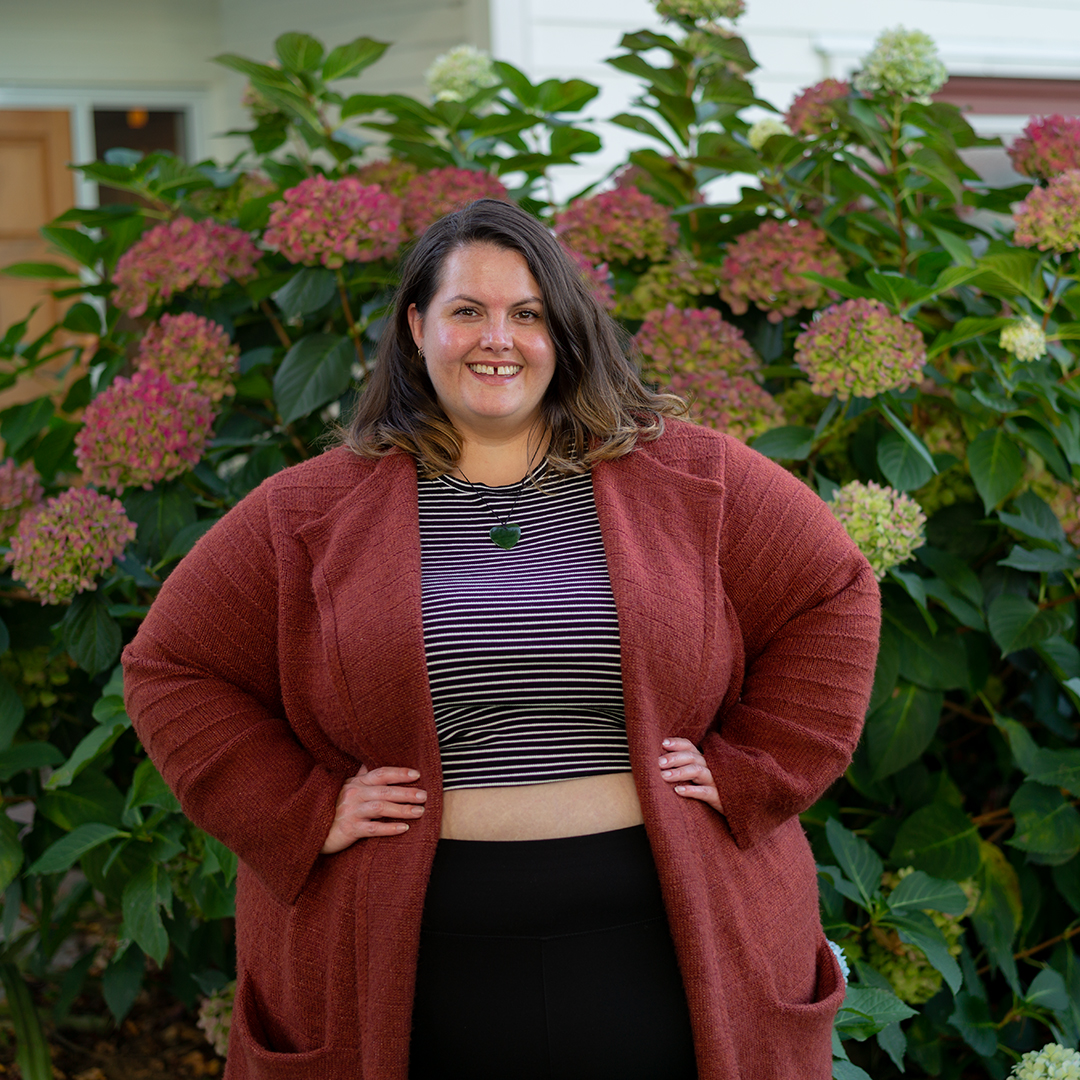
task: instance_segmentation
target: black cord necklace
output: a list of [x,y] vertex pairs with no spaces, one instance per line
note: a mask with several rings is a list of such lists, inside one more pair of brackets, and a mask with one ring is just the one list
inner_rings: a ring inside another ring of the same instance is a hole
[[511,521],[525,487],[532,477],[532,456],[530,454],[527,473],[518,484],[518,490],[509,511],[505,517],[500,519],[485,498],[459,467],[458,471],[473,492],[498,523],[489,529],[488,536],[495,545],[505,550],[511,550],[521,539],[522,531],[520,526]]

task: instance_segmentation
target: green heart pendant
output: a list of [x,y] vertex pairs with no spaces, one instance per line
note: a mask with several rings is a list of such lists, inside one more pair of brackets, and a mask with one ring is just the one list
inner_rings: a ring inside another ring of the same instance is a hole
[[493,543],[505,550],[510,550],[517,544],[521,536],[521,528],[517,525],[508,524],[493,526],[489,532],[489,536]]

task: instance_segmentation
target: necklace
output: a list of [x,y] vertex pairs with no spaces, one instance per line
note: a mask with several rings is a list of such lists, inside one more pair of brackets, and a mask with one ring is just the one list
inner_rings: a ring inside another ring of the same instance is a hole
[[490,528],[488,535],[493,543],[504,550],[510,550],[518,543],[521,537],[521,527],[511,522],[512,518],[525,487],[531,477],[531,473],[527,473],[525,477],[518,483],[518,490],[506,518],[500,519],[482,494],[463,472],[458,470],[470,488],[496,520],[498,524]]

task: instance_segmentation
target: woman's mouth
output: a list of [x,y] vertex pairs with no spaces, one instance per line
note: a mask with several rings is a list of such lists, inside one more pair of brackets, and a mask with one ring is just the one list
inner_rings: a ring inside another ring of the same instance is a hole
[[467,365],[470,371],[479,375],[511,376],[515,375],[522,369],[522,365],[512,364],[507,364],[495,365],[479,363],[473,363]]

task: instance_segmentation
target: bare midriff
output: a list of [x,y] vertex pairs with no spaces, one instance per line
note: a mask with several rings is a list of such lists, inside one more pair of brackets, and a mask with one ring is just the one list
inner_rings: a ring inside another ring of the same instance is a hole
[[549,783],[510,787],[456,789],[445,792],[440,836],[445,839],[496,841],[537,840],[591,834],[640,825],[643,821],[632,773],[624,772],[599,775]]

